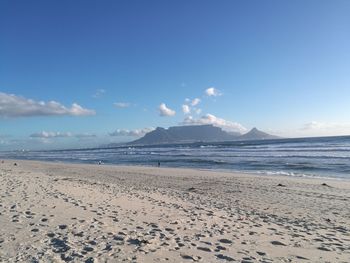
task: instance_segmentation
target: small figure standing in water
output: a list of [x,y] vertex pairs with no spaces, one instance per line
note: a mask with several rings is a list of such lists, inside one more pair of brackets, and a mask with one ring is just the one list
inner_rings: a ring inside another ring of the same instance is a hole
[[160,161],[158,161],[158,167],[160,167]]

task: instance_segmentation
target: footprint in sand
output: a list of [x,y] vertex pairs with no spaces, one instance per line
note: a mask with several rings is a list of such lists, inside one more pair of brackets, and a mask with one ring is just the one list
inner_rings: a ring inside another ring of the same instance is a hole
[[217,254],[216,256],[218,259],[225,260],[230,262],[235,261],[233,258],[222,254]]
[[67,225],[63,224],[61,225],[60,225],[57,227],[61,230],[67,229]]
[[53,238],[49,241],[51,242],[52,250],[55,253],[62,253],[67,252],[70,248],[70,246],[68,246],[66,240],[64,240],[56,238]]

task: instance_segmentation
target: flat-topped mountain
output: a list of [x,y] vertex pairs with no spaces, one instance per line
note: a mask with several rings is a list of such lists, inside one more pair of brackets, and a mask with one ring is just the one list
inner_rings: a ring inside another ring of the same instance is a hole
[[152,131],[146,134],[141,138],[127,144],[136,145],[145,145],[160,144],[179,143],[202,142],[214,142],[227,141],[248,140],[252,140],[275,139],[279,137],[271,135],[264,132],[260,131],[255,128],[245,134],[227,132],[218,127],[211,125],[195,125],[193,126],[180,126],[170,127],[167,129],[159,127]]
[[226,141],[231,140],[235,138],[241,134],[230,134],[222,130],[221,128],[215,127],[212,125],[196,125],[194,126],[178,126],[170,127],[167,129],[159,127],[152,131],[148,133],[143,137],[130,143],[132,144],[154,144],[177,143],[189,142],[204,141],[208,142],[219,141]]

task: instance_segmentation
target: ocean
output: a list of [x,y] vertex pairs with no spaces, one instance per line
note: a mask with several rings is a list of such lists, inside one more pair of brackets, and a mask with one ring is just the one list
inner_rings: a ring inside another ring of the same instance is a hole
[[350,136],[307,138],[270,140],[209,143],[199,143],[133,147],[123,146],[111,148],[77,149],[41,151],[12,151],[0,152],[0,158],[9,158],[80,163],[96,163],[100,161],[104,164],[138,165],[155,166],[160,162],[162,167],[176,167],[221,170],[271,175],[279,175],[305,177],[322,177],[342,179],[350,179]]

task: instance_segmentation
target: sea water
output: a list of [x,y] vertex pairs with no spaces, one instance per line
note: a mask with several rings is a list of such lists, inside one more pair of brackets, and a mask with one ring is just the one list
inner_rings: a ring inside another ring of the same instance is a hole
[[136,147],[124,146],[109,148],[79,149],[42,151],[20,151],[0,152],[0,158],[10,158],[81,163],[96,163],[100,161],[105,164],[142,165],[157,166],[159,161],[162,167],[177,167],[235,171],[261,174],[312,177],[326,177],[342,179],[350,179],[350,136],[307,138],[272,140],[201,143],[161,145],[155,146],[140,146]]

